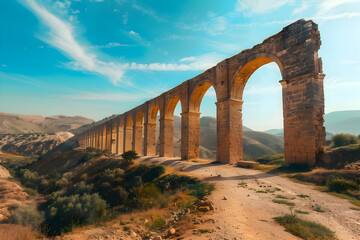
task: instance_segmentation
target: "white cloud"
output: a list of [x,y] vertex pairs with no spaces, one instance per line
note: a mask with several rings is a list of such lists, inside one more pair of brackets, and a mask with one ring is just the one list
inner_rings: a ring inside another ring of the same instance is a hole
[[226,29],[227,25],[227,21],[226,17],[222,16],[217,16],[214,14],[208,14],[209,20],[203,22],[197,23],[192,22],[191,24],[187,24],[181,21],[177,22],[176,26],[180,28],[195,31],[204,31],[211,35],[218,35],[220,34]]
[[353,18],[360,17],[360,12],[344,12],[342,13],[328,14],[322,15],[318,15],[313,17],[312,19],[313,19],[317,22],[325,22],[331,20],[341,19],[346,18]]
[[125,23],[125,26],[128,22],[128,14],[126,11],[125,14],[122,16],[123,20],[122,21],[124,25]]
[[133,63],[124,65],[125,69],[143,70],[166,71],[198,71],[205,70],[215,65],[224,58],[224,56],[216,53],[210,53],[198,56],[193,56],[180,59],[177,63],[159,63],[143,64]]
[[135,9],[152,18],[158,21],[162,22],[166,22],[167,20],[164,18],[159,16],[155,11],[148,7],[144,7],[139,5],[140,4],[135,3],[131,6]]
[[139,34],[135,33],[132,29],[129,33],[132,35],[137,35]]
[[272,11],[276,10],[284,5],[290,1],[288,0],[237,0],[236,9],[238,11],[245,14],[246,15],[250,13],[261,14],[268,13]]
[[300,6],[300,7],[294,9],[292,13],[294,15],[301,13],[306,10],[311,6],[309,2],[304,1]]
[[91,72],[97,73],[110,79],[110,81],[116,85],[120,82],[124,82],[122,78],[124,71],[118,68],[116,64],[103,62],[99,60],[95,54],[87,52],[85,47],[82,46],[75,38],[73,32],[73,26],[67,22],[59,18],[53,14],[48,11],[45,7],[39,4],[34,0],[26,0],[26,4],[29,8],[39,19],[42,23],[48,27],[50,31],[45,36],[39,37],[44,41],[53,46],[59,49],[74,59],[81,68]]
[[325,1],[321,1],[321,2],[319,5],[319,15],[322,15],[331,11],[342,5],[348,4],[351,3],[360,3],[360,0],[323,0]]
[[132,44],[124,44],[115,42],[111,42],[105,45],[95,45],[88,48],[106,48],[121,47],[127,47],[136,46]]
[[7,65],[6,64],[2,64],[2,67],[7,67]]

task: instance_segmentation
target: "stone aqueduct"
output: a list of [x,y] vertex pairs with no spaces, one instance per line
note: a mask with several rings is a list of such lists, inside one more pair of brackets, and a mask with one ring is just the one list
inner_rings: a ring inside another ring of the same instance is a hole
[[173,157],[173,139],[174,123],[173,118],[176,105],[180,101],[182,111],[181,116],[181,159],[195,159],[199,157],[200,134],[200,106],[203,96],[212,85],[215,90],[217,101],[217,160],[224,163],[234,163],[243,159],[242,100],[244,89],[248,79],[258,68],[267,63],[274,62],[278,65],[283,79],[280,82],[282,86],[285,153],[285,160],[287,164],[300,163],[315,164],[318,154],[322,152],[325,145],[325,128],[323,127],[324,101],[322,62],[318,55],[321,42],[317,24],[310,20],[306,21],[301,19],[284,28],[278,33],[266,39],[262,43],[226,59],[197,76],[191,79],[129,111],[97,123],[91,128],[76,136],[81,148],[91,147],[119,154],[129,150],[133,150],[145,156],[156,156],[156,121],[159,110],[160,119],[159,156],[168,157]]

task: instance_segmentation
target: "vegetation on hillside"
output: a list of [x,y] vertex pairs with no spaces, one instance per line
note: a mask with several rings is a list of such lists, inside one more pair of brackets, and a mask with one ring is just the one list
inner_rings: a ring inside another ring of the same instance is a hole
[[[89,148],[83,151],[74,150],[63,155],[69,161],[74,161],[70,169],[59,168],[45,174],[41,171],[34,171],[45,166],[40,161],[51,162],[48,158],[36,161],[28,159],[16,162],[10,161],[2,162],[32,194],[43,194],[47,199],[39,208],[38,215],[34,216],[34,210],[29,211],[25,209],[14,211],[14,219],[19,223],[42,229],[48,236],[53,236],[70,231],[76,227],[91,224],[97,224],[113,218],[119,214],[128,213],[138,209],[160,208],[174,206],[173,201],[177,200],[177,206],[189,207],[196,201],[201,199],[210,194],[213,189],[213,185],[201,182],[195,178],[173,174],[164,175],[166,169],[160,165],[148,165],[132,163],[137,156],[135,152],[125,152],[122,159],[115,157],[109,153]],[[33,226],[35,222],[30,223],[28,219],[30,214],[35,219],[41,219],[36,221],[37,226]]]

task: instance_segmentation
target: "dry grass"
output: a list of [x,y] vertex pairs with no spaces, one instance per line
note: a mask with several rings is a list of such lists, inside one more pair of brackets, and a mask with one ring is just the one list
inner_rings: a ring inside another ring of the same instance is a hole
[[38,238],[37,234],[32,231],[31,231],[30,227],[24,227],[20,225],[8,224],[0,224],[0,239],[7,240],[29,240],[42,239],[46,239],[44,238]]
[[296,215],[286,214],[286,215],[279,217],[274,218],[276,222],[285,227],[286,231],[287,231],[301,238],[308,240],[329,240],[336,239],[334,235],[334,232],[330,230],[326,227],[320,224],[313,222],[304,220],[297,217]]

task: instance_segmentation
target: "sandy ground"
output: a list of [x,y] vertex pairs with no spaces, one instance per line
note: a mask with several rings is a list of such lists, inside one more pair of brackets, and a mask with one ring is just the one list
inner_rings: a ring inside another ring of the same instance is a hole
[[[206,229],[213,233],[194,234],[194,230],[190,230],[183,235],[184,239],[264,239],[289,240],[298,238],[289,233],[284,231],[284,228],[276,223],[272,218],[297,210],[308,211],[309,215],[297,214],[302,218],[320,223],[335,231],[338,238],[343,240],[360,239],[360,216],[359,211],[350,209],[353,205],[346,200],[335,197],[325,193],[314,190],[311,186],[295,183],[285,178],[255,170],[239,168],[234,166],[179,161],[178,159],[152,158],[143,157],[137,160],[141,162],[162,164],[177,170],[185,172],[215,184],[216,189],[209,198],[214,204],[215,211],[198,216],[196,229]],[[290,201],[296,204],[291,211],[289,206],[272,202],[277,194],[288,197]],[[314,211],[313,207],[319,205],[325,212]],[[302,194],[310,196],[304,198],[298,197]],[[255,191],[264,191],[269,193],[260,193]]]

